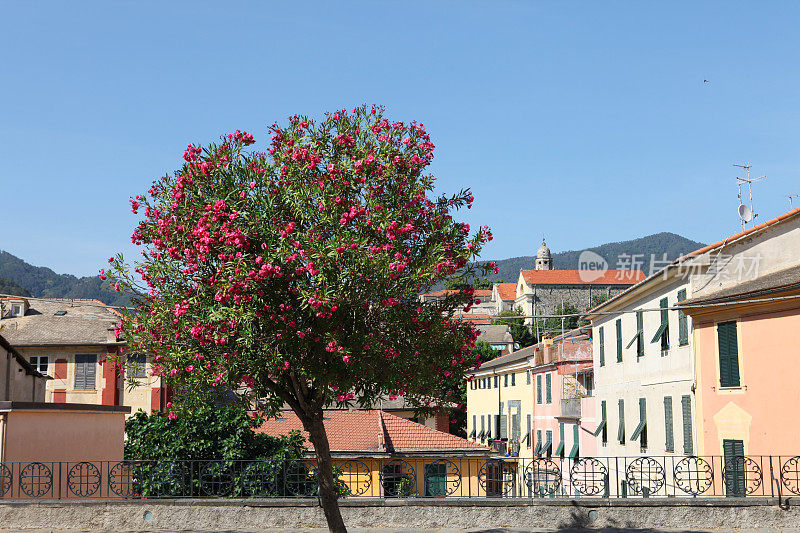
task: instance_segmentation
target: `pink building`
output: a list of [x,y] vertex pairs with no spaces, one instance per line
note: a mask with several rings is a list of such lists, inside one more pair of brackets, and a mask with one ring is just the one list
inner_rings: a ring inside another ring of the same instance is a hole
[[533,387],[533,429],[532,440],[534,457],[548,456],[572,459],[595,456],[597,452],[596,440],[594,434],[597,425],[593,397],[592,345],[589,328],[581,328],[537,345],[533,355],[528,358]]

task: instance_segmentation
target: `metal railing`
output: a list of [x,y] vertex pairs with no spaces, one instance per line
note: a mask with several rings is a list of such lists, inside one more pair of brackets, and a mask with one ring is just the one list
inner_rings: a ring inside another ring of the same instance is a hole
[[[396,457],[387,459],[335,460],[337,483],[341,498],[444,497],[473,498],[552,498],[777,497],[800,494],[800,456],[702,456],[677,456],[581,458],[542,457],[531,459],[505,458],[423,458]],[[0,499],[137,498],[312,498],[318,494],[317,466],[314,460],[271,460],[249,461],[148,461],[14,462],[0,463]]]

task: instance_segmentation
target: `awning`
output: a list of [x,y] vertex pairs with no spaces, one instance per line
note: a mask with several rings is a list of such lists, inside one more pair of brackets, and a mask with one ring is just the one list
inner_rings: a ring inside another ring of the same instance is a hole
[[576,458],[578,457],[579,449],[579,442],[575,441],[577,442],[574,442],[573,446],[568,456],[570,458]]
[[593,434],[595,437],[599,436],[602,431],[606,426],[606,421],[604,418],[600,423],[597,428],[594,432]]
[[476,434],[476,430],[474,427],[471,433],[470,432],[469,438],[475,438]]
[[554,453],[554,455],[559,456],[561,456],[563,452],[564,448],[564,444],[563,440],[562,440],[559,445],[556,449]]
[[541,455],[542,448],[542,444],[541,441],[537,441],[536,446],[534,451],[534,455]]
[[651,339],[651,343],[659,342],[661,338],[661,337],[668,326],[668,322],[663,322],[660,326],[656,332],[652,340]]
[[630,437],[630,440],[636,440],[644,429],[645,429],[646,425],[646,419],[642,419],[639,423]]
[[483,430],[478,434],[477,438],[481,440],[484,440],[485,434],[485,430]]

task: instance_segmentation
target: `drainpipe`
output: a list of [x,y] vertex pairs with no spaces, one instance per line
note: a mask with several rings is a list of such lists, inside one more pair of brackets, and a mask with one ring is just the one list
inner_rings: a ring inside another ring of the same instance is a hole
[[7,419],[8,413],[0,413],[0,464],[4,463],[5,455],[6,433]]

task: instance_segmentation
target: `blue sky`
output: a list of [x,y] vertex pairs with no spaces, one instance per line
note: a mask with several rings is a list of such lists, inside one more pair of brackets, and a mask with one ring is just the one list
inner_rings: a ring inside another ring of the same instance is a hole
[[59,272],[93,275],[115,251],[131,252],[129,236],[136,221],[128,209],[128,197],[145,192],[152,180],[177,168],[186,143],[206,143],[238,128],[250,131],[264,143],[266,127],[295,113],[314,115],[363,103],[386,105],[390,119],[423,121],[437,147],[432,169],[443,192],[472,187],[477,205],[464,216],[470,224],[490,224],[496,239],[484,252],[485,259],[534,254],[543,233],[554,251],[576,249],[668,230],[707,243],[739,230],[734,163],[749,162],[768,179],[754,186],[755,208],[763,221],[788,210],[788,194],[800,194],[800,59],[800,4],[785,2],[483,2],[207,2],[6,2],[0,20],[0,222],[3,228],[0,248]]

